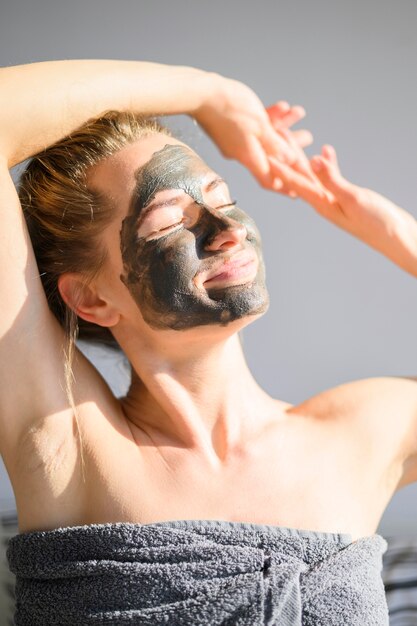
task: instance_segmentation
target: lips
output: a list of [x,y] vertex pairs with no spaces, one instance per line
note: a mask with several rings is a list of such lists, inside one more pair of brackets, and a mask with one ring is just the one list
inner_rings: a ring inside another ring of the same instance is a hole
[[257,258],[255,254],[246,251],[241,253],[237,253],[225,260],[219,265],[211,270],[209,274],[204,275],[204,273],[199,277],[204,287],[209,287],[213,284],[222,281],[237,283],[242,282],[243,279],[251,274],[256,274],[257,268]]

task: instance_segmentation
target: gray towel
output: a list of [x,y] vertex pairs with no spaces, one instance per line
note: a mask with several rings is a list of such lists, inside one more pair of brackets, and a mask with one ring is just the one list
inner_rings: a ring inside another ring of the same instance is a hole
[[388,549],[386,540],[377,534],[352,542],[349,534],[327,533],[250,523],[207,520],[181,520],[141,525],[124,523],[90,525],[19,534],[11,538],[7,553],[10,570],[16,574],[16,626],[80,626],[92,624],[178,626],[388,626],[388,611],[381,574],[383,553]]

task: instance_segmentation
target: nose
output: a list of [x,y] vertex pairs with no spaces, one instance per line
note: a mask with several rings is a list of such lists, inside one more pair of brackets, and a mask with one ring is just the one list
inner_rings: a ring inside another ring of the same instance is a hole
[[240,245],[247,238],[247,230],[244,224],[224,215],[220,215],[219,212],[214,209],[207,207],[208,212],[210,213],[211,221],[214,227],[214,230],[208,238],[204,247],[206,251],[228,250]]

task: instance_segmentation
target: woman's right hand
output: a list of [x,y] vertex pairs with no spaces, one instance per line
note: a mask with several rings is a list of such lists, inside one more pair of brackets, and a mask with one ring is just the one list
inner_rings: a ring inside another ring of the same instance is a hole
[[[276,190],[276,179],[268,157],[272,156],[292,165],[297,157],[283,130],[287,129],[305,116],[305,110],[299,106],[290,107],[287,102],[280,101],[266,109],[256,94],[246,85],[238,81],[213,74],[215,87],[196,112],[194,112],[194,117],[216,144],[224,157],[238,160],[251,172],[262,186],[267,189]],[[293,138],[298,145],[304,147],[312,143],[312,135],[308,131],[302,130],[293,132]]]

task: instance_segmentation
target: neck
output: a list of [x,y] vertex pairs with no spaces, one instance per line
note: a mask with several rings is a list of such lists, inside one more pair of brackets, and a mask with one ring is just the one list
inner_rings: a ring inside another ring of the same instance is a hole
[[175,349],[164,342],[164,349],[141,345],[139,350],[126,351],[132,367],[132,383],[127,395],[121,402],[128,420],[151,437],[155,445],[165,445],[169,442],[192,449],[202,454],[215,464],[223,463],[236,454],[267,425],[273,413],[277,414],[277,401],[272,400],[258,385],[248,369],[237,333],[216,342],[194,341],[187,346],[187,340],[176,342]]

